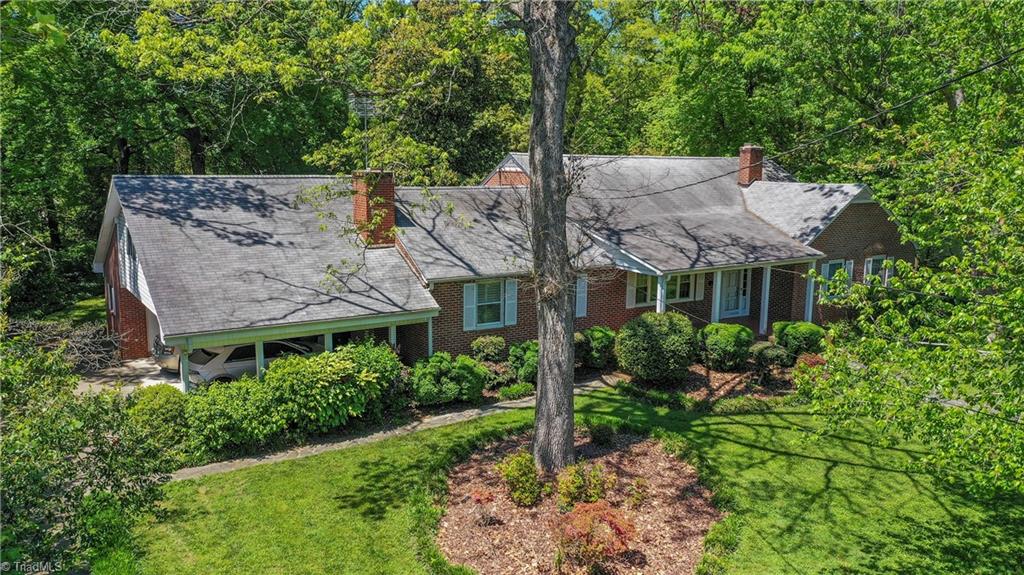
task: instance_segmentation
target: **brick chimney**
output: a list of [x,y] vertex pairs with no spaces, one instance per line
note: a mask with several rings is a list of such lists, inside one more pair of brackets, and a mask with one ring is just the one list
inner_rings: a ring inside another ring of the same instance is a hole
[[744,145],[740,148],[739,159],[739,163],[738,182],[740,186],[746,187],[755,182],[763,179],[763,148],[749,143]]
[[[394,178],[391,172],[376,170],[356,171],[352,176],[353,200],[353,221],[360,230],[361,237],[371,246],[390,246],[395,244],[393,229],[396,223]],[[368,227],[376,218],[380,219],[372,229]]]

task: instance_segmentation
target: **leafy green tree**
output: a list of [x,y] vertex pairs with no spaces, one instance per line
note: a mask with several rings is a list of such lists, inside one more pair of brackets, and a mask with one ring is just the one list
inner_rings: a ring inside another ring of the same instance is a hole
[[116,392],[75,395],[77,379],[59,351],[47,352],[33,346],[28,339],[0,337],[0,373],[2,409],[0,424],[0,449],[3,455],[4,478],[0,490],[3,500],[4,560],[47,561],[67,569],[78,567],[93,553],[100,551],[110,540],[111,530],[123,528],[123,517],[136,517],[148,510],[156,499],[160,483],[165,479],[160,468],[161,454],[150,449],[129,418],[128,399]]

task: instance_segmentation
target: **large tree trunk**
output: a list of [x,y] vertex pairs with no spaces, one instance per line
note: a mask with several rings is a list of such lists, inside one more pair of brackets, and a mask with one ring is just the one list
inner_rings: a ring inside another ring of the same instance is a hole
[[531,63],[532,87],[529,157],[531,176],[529,189],[531,238],[537,303],[538,335],[540,346],[535,430],[533,452],[537,464],[545,472],[554,472],[574,462],[573,425],[573,293],[575,278],[569,259],[566,229],[566,207],[568,189],[563,158],[565,109],[570,65],[576,53],[575,32],[568,19],[575,4],[554,0],[523,1],[518,7],[525,28]]
[[191,169],[193,175],[206,175],[206,144],[201,130],[196,124],[183,129],[182,133],[188,144],[189,148]]

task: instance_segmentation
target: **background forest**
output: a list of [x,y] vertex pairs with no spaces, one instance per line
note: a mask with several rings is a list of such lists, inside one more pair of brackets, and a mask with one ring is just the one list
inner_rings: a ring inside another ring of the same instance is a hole
[[[3,252],[9,310],[15,315],[45,315],[99,289],[99,277],[89,269],[110,177],[114,173],[348,173],[362,165],[365,136],[372,166],[392,169],[404,184],[476,183],[506,152],[527,148],[529,69],[522,33],[502,24],[503,13],[487,3],[323,1],[224,3],[187,0],[84,2],[3,2],[3,57],[0,66]],[[566,146],[573,152],[607,154],[733,155],[744,141],[764,144],[769,156],[806,143],[861,118],[873,118],[854,129],[786,154],[778,160],[802,179],[871,183],[927,261],[944,256],[960,242],[963,221],[991,202],[971,199],[969,182],[1019,166],[1021,67],[1013,61],[890,112],[886,108],[1011,52],[1024,35],[1020,5],[1009,2],[626,2],[589,2],[578,11],[579,55],[572,70]],[[352,94],[370,94],[377,111],[366,132],[348,103]]]

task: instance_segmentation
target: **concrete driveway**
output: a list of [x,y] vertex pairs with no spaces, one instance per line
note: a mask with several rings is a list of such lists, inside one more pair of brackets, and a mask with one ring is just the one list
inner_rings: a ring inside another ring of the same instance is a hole
[[178,375],[162,370],[152,357],[123,361],[120,365],[102,370],[92,374],[84,375],[80,378],[77,393],[97,392],[116,388],[118,383],[122,384],[121,389],[122,393],[128,393],[139,387],[167,383],[180,388],[181,384]]

